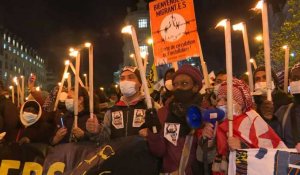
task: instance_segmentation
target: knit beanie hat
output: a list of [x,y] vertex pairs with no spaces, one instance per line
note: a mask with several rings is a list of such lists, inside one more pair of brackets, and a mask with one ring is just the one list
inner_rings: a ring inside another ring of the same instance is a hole
[[[243,113],[247,111],[252,108],[253,108],[252,96],[251,95],[250,90],[247,84],[240,80],[235,78],[234,77],[232,82],[233,84],[232,92],[233,90],[233,100],[239,104],[242,108],[242,111]],[[218,93],[218,98],[222,98],[227,97],[227,82],[223,82],[220,86]]]
[[202,87],[202,75],[198,68],[192,66],[188,64],[185,64],[176,71],[172,79],[173,82],[174,80],[178,75],[183,74],[187,75],[192,78],[195,83],[199,86],[199,91]]

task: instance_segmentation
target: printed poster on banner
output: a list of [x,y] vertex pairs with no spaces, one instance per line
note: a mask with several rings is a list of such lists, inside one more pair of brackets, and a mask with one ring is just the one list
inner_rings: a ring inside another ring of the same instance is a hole
[[186,58],[191,57],[199,56],[200,51],[198,43],[198,37],[196,21],[194,10],[193,0],[157,0],[150,3],[149,6],[151,25],[151,30],[153,41],[153,49],[156,66],[157,65],[169,63],[186,59]]

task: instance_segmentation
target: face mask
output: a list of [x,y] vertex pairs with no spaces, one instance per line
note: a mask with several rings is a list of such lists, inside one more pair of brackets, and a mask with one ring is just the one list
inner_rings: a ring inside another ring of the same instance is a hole
[[300,94],[300,80],[296,81],[294,81],[290,82],[290,90],[291,94],[294,94],[292,95],[296,94]]
[[214,87],[214,94],[217,95],[220,87],[222,85],[220,84],[216,85]]
[[191,90],[193,89],[187,90],[183,90],[180,89],[176,90],[173,92],[174,96],[174,100],[177,102],[183,103],[187,103],[193,100],[193,98],[195,95],[195,93]]
[[[239,105],[235,104],[233,104],[233,116],[237,116],[241,115],[241,111],[239,109]],[[223,106],[218,106],[217,108],[225,112],[226,116],[227,114],[227,105],[221,105]]]
[[172,80],[167,80],[165,83],[165,87],[168,91],[172,91],[173,89]]
[[37,117],[37,114],[35,114],[28,112],[23,112],[23,116],[24,120],[28,123],[30,123],[34,122]]
[[238,104],[234,104],[233,102],[233,116],[237,116],[241,115],[240,106]]
[[[267,90],[267,82],[259,82],[255,83],[255,91],[258,90]],[[272,90],[275,89],[275,86],[273,81],[271,82],[272,86],[271,88]]]
[[75,111],[74,110],[74,100],[72,99],[66,99],[65,101],[66,109],[71,112]]
[[126,97],[130,97],[134,95],[135,93],[136,95],[136,83],[132,81],[121,81],[120,84],[120,89],[122,94]]

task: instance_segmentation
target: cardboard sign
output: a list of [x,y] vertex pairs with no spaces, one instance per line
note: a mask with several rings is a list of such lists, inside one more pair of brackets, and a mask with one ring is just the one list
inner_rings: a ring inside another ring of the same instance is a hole
[[149,6],[151,25],[151,30],[153,41],[153,47],[155,62],[156,65],[169,63],[185,59],[189,57],[195,56],[199,56],[200,49],[199,51],[197,28],[194,10],[193,0],[157,0],[150,3]]

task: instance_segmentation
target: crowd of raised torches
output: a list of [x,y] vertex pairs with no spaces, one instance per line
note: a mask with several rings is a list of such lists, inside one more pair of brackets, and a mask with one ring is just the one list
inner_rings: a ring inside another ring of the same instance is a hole
[[[65,60],[65,69],[61,80],[58,84],[59,88],[54,108],[56,110],[60,93],[61,93],[65,80],[67,80],[68,90],[69,92],[72,86],[71,73],[67,71],[70,68],[75,77],[74,90],[75,97],[74,98],[74,104],[75,126],[77,126],[76,122],[76,118],[78,114],[78,92],[79,84],[88,90],[89,94],[93,94],[94,89],[93,88],[93,45],[87,42],[74,48],[69,48],[69,55],[76,58],[76,69],[70,60]],[[216,28],[223,27],[225,36],[226,63],[228,91],[227,99],[232,99],[231,86],[232,88],[232,59],[231,36],[231,27],[232,27],[234,31],[241,31],[243,38],[245,54],[246,58],[247,70],[245,74],[248,75],[250,89],[253,93],[254,87],[253,88],[252,64],[255,70],[257,66],[255,59],[251,58],[250,53],[246,22],[241,22],[232,26],[231,26],[230,19],[222,19],[216,26]],[[264,52],[266,72],[266,76],[268,91],[267,97],[271,102],[271,72],[270,51],[269,34],[267,4],[264,0],[260,0],[252,10],[260,10],[262,13],[262,17],[263,35],[256,35],[255,40],[264,43]],[[146,69],[148,62],[148,53],[144,52],[140,52],[140,50],[134,26],[130,25],[122,28],[121,33],[131,35],[135,53],[130,54],[130,57],[134,60],[135,64],[140,70],[143,87],[148,108],[152,108],[151,98],[147,87],[147,83],[145,75]],[[79,75],[80,71],[80,51],[85,48],[89,49],[89,74],[83,74],[85,81],[84,85]],[[17,104],[21,105],[25,102],[24,95],[24,76],[19,76],[22,81],[20,86],[19,77],[14,77],[13,82],[17,89]],[[287,92],[288,82],[288,77],[289,51],[289,46],[287,45],[283,46],[285,52],[285,64],[284,87],[284,91]],[[202,53],[200,39],[199,44],[201,52],[200,60],[204,76],[204,78],[207,77],[207,68]],[[228,118],[232,117],[232,101],[228,100]],[[92,118],[94,111],[93,106],[93,95],[90,95],[90,113]],[[153,41],[151,38],[147,40],[148,45],[153,45]],[[10,87],[12,94],[16,93],[13,85]],[[178,67],[177,63],[171,63],[176,70]],[[205,81],[206,87],[210,87],[209,83]],[[12,96],[12,100],[15,104],[15,99],[13,94]],[[100,91],[104,91],[104,87],[100,87]],[[40,86],[35,89],[40,91]],[[118,84],[114,86],[118,89]]]

